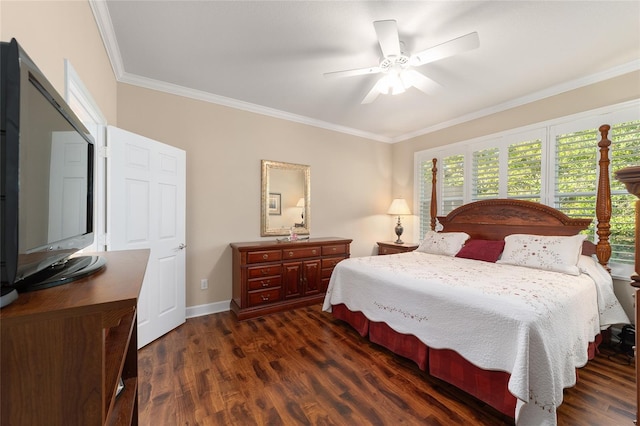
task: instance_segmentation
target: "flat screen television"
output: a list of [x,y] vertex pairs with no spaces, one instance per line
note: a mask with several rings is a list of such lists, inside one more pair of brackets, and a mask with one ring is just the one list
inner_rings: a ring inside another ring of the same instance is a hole
[[17,293],[63,284],[97,271],[104,266],[104,259],[98,256],[70,256],[92,244],[94,239],[93,218],[94,145],[92,136],[16,41],[0,42],[0,121],[1,125],[0,174],[0,221],[1,225],[0,248],[0,275],[3,296],[9,293],[5,301],[15,297],[14,289]]

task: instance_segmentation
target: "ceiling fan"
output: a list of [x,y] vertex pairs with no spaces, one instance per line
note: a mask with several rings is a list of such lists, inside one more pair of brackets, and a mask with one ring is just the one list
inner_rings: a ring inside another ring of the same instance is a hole
[[410,55],[402,51],[397,28],[396,20],[382,20],[373,22],[383,57],[378,66],[348,70],[324,73],[324,78],[345,77],[380,73],[384,74],[364,98],[362,104],[372,103],[381,94],[399,94],[412,86],[427,94],[441,85],[412,68],[420,66],[470,50],[474,49],[479,47],[479,38],[477,32],[473,32]]

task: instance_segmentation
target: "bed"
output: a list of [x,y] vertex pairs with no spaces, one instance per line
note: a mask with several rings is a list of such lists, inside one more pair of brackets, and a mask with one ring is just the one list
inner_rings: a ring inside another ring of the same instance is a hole
[[[630,322],[614,294],[607,264],[611,251],[609,244],[610,193],[608,175],[608,129],[606,125],[600,128],[600,177],[596,209],[598,245],[589,242],[579,233],[590,225],[592,219],[573,219],[550,207],[522,200],[500,199],[477,201],[460,207],[443,217],[437,217],[432,209],[431,229],[442,226],[440,232],[430,231],[415,252],[346,259],[334,268],[322,309],[348,323],[369,340],[413,361],[424,371],[465,391],[514,419],[517,425],[557,424],[556,409],[562,402],[563,389],[576,384],[577,370],[595,355],[603,333],[610,325]],[[432,205],[436,206],[436,163],[434,159]]]

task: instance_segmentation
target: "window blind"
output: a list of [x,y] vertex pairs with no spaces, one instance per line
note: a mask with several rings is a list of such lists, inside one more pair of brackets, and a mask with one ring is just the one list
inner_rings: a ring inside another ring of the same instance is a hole
[[525,141],[512,144],[508,146],[507,185],[507,198],[523,199],[536,202],[540,201],[541,188],[542,182],[542,170],[541,166],[542,152],[542,142],[539,138],[535,140]]
[[[600,135],[596,128],[582,131],[556,135],[555,150],[555,170],[554,207],[571,217],[580,218],[595,218],[596,187],[597,187],[598,152],[597,143]],[[595,229],[595,221],[585,233],[594,241]]]
[[[612,252],[611,260],[615,262],[633,264],[634,260],[635,240],[635,203],[637,198],[626,191],[625,185],[614,178],[611,181],[612,204],[611,227],[612,236],[611,240]],[[636,120],[619,124],[612,126],[610,140],[615,141],[611,145],[611,170],[614,172],[626,167],[640,165],[640,120]]]
[[499,196],[499,147],[494,147],[472,152],[472,201],[491,198],[495,198]]
[[442,196],[440,200],[442,214],[445,215],[460,206],[464,204],[464,155],[452,155],[442,159]]
[[431,160],[423,160],[418,163],[417,173],[419,177],[418,195],[420,224],[419,233],[419,239],[422,240],[424,236],[430,229],[430,213],[431,205],[432,183],[432,170],[433,164]]

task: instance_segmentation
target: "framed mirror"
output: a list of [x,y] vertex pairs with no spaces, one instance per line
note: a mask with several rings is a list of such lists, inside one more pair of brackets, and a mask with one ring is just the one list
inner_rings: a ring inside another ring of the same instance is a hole
[[278,236],[289,235],[292,228],[297,235],[308,235],[310,231],[310,166],[266,160],[262,160],[262,166],[261,181],[262,185],[261,198],[261,236]]

